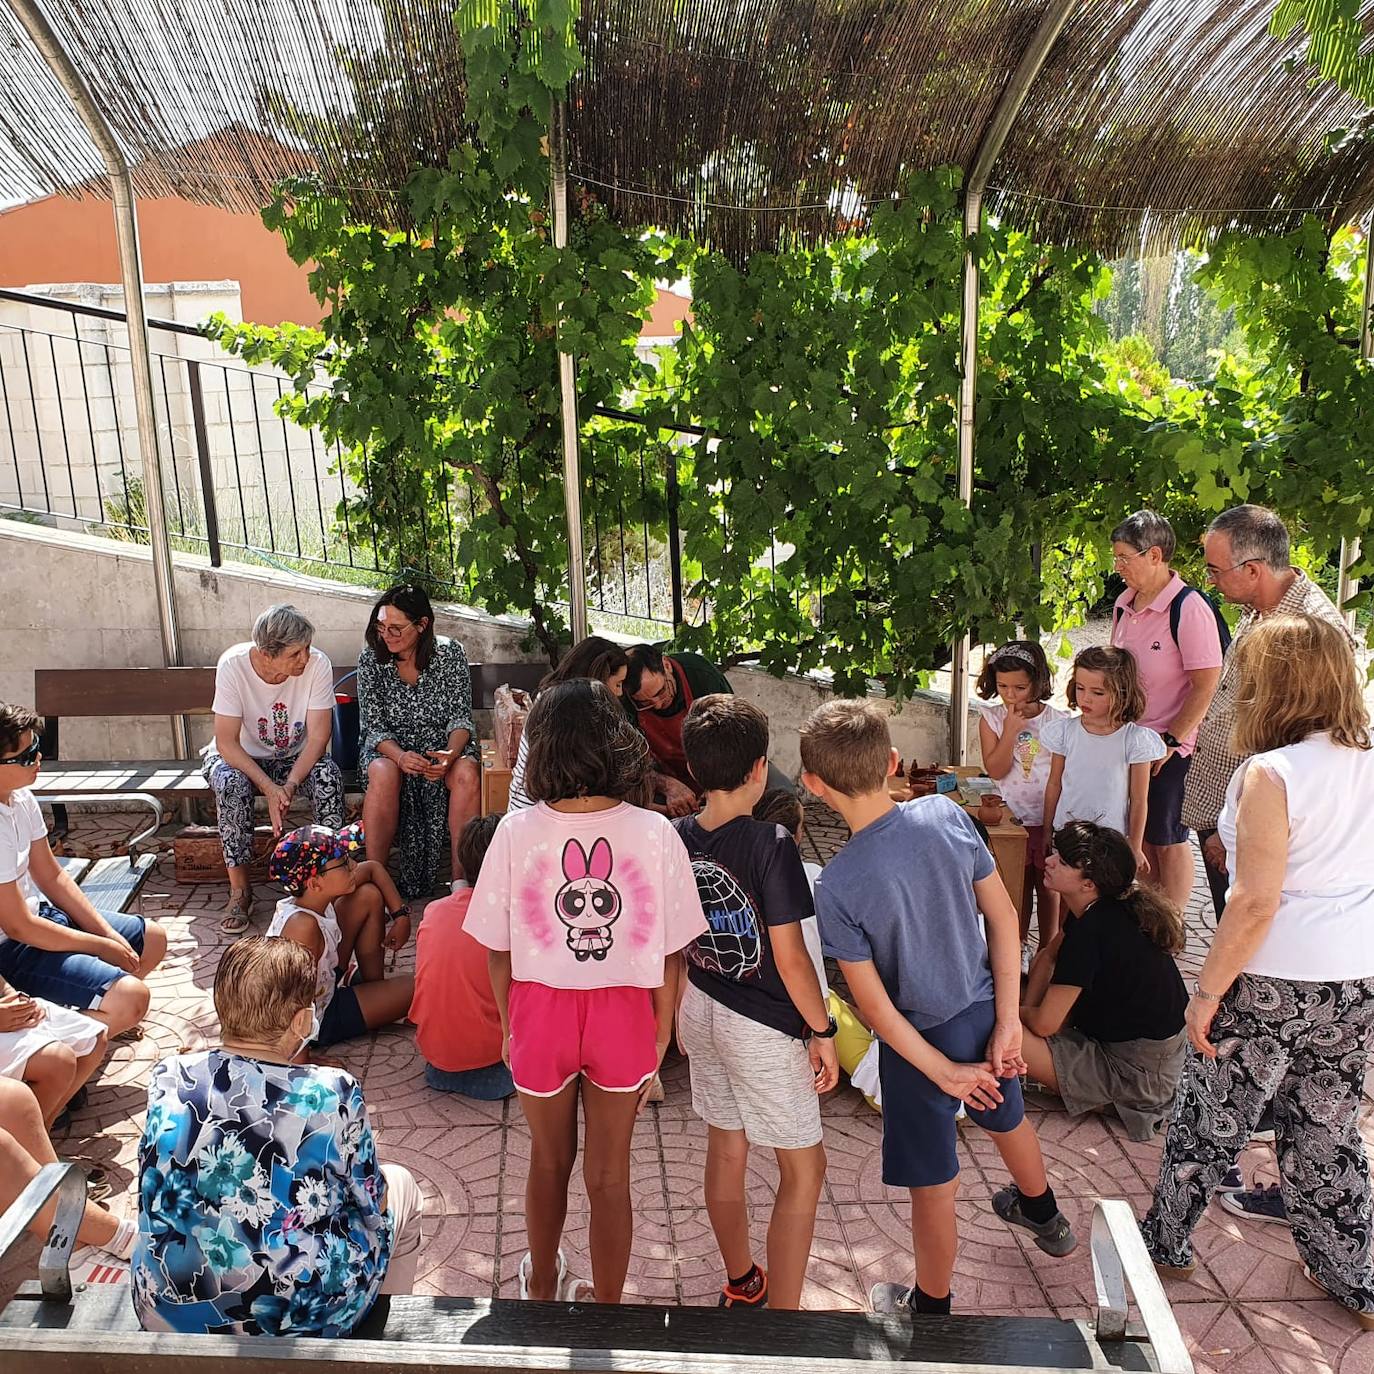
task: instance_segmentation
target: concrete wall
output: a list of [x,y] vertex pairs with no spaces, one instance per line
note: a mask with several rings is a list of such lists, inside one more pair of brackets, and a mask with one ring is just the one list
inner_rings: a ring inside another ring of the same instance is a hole
[[[150,552],[142,547],[0,519],[0,623],[5,650],[0,660],[0,701],[32,701],[34,668],[159,666],[162,661]],[[211,666],[225,647],[248,638],[255,615],[271,603],[290,600],[316,625],[316,643],[337,664],[355,662],[375,590],[237,565],[211,569],[205,559],[179,554],[174,557],[176,590],[185,662]],[[772,726],[772,759],[792,777],[800,770],[796,728],[815,705],[832,695],[820,681],[791,677],[780,680],[758,670],[737,667],[728,673],[733,688],[768,712]],[[116,722],[73,720],[63,726],[62,753],[72,759],[154,758],[170,756],[170,732],[164,719],[123,719]],[[497,618],[468,608],[446,605],[437,608],[438,630],[461,640],[471,660],[511,662],[540,657],[522,648],[528,624],[512,617]],[[947,758],[947,696],[927,691],[904,704],[893,716],[893,740],[904,759],[929,763]],[[197,720],[197,745],[208,738],[208,720]]]

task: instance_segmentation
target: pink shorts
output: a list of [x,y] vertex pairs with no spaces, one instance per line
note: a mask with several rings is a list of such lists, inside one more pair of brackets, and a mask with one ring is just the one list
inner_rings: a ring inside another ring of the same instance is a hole
[[1026,856],[1027,862],[1038,874],[1043,874],[1045,869],[1044,839],[1045,831],[1043,824],[1024,827],[1027,834],[1027,847]]
[[518,1091],[540,1097],[554,1096],[581,1074],[602,1091],[635,1092],[657,1071],[656,1022],[650,990],[643,988],[562,989],[531,982],[512,981],[509,994],[511,1073]]

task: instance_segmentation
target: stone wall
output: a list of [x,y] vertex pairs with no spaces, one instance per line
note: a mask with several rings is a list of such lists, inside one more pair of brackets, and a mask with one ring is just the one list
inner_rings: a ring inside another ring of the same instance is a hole
[[[32,701],[34,669],[159,666],[162,660],[150,551],[145,547],[0,519],[0,622],[5,649],[0,661],[0,701]],[[254,617],[269,604],[286,600],[296,605],[316,626],[316,642],[337,665],[355,661],[375,590],[240,565],[212,569],[203,557],[174,555],[175,582],[184,660],[192,665],[213,665],[225,647],[248,638]],[[728,672],[733,687],[768,713],[772,727],[772,760],[793,777],[800,768],[796,729],[812,708],[831,694],[820,679],[778,678],[744,666]],[[73,720],[63,726],[63,757],[74,759],[158,758],[170,756],[170,730],[165,719]],[[513,617],[494,617],[463,606],[436,607],[439,632],[459,638],[473,661],[513,662],[540,657],[522,647],[528,624]],[[931,762],[947,758],[947,696],[926,691],[904,704],[893,715],[893,740],[904,759]],[[208,739],[208,718],[193,719],[197,745]]]

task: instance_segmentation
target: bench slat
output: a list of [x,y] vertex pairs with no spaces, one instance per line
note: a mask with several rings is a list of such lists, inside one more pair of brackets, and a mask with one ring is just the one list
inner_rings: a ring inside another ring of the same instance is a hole
[[47,1368],[42,1352],[51,1350],[52,1368],[94,1371],[176,1369],[183,1366],[247,1374],[318,1362],[333,1370],[355,1367],[402,1370],[593,1370],[632,1374],[737,1374],[744,1359],[756,1374],[789,1374],[823,1367],[830,1374],[880,1374],[884,1370],[957,1372],[1072,1371],[1100,1369],[1157,1370],[1150,1347],[1133,1333],[1109,1349],[1098,1344],[1086,1323],[1049,1318],[975,1317],[924,1318],[916,1327],[909,1318],[858,1313],[730,1312],[713,1308],[634,1305],[612,1307],[452,1298],[393,1297],[382,1330],[363,1329],[347,1341],[155,1336],[139,1332],[126,1286],[79,1290],[71,1306],[39,1301],[29,1283],[0,1315],[5,1349],[26,1351],[26,1367]]
[[142,792],[160,795],[194,796],[208,793],[209,787],[196,762],[168,760],[90,762],[45,761],[31,790],[40,797],[45,792],[102,795],[118,792]]
[[60,856],[57,860],[59,866],[75,881],[79,883],[81,878],[91,866],[93,861],[89,858],[73,856]]
[[123,912],[129,904],[156,862],[156,855],[143,854],[131,863],[126,857],[111,857],[96,861],[80,883],[81,891],[98,910]]

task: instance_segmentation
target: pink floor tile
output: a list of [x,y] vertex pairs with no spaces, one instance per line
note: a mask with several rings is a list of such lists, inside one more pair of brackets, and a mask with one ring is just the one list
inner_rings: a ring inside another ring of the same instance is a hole
[[1303,1281],[1306,1292],[1299,1300],[1279,1303],[1242,1303],[1238,1308],[1275,1365],[1285,1374],[1367,1374],[1374,1369],[1374,1333],[1364,1333],[1353,1316],[1329,1298],[1307,1298],[1316,1291]]

